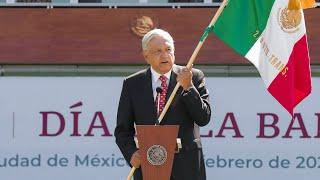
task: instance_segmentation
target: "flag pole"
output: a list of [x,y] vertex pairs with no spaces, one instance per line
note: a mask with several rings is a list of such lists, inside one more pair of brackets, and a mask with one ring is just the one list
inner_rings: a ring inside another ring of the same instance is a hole
[[[186,66],[186,67],[190,69],[192,66],[203,44],[207,37],[209,32],[211,31],[214,26],[215,23],[221,14],[224,8],[227,4],[229,0],[223,0],[222,4],[220,6],[209,24],[202,36],[198,44],[188,62]],[[166,104],[163,110],[158,119],[159,123],[161,122],[165,115],[167,111],[173,100],[174,96],[175,96],[177,91],[180,86],[180,85],[177,81],[177,83]],[[130,172],[127,178],[127,180],[130,180],[132,177],[136,168],[134,167],[132,167]]]
[[134,173],[136,169],[133,165],[131,169],[131,170],[128,176],[127,175],[127,180],[131,180]]

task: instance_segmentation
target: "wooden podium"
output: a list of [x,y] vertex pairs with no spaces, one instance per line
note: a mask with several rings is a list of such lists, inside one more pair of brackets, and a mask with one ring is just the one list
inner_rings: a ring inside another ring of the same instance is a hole
[[139,144],[139,152],[141,156],[141,166],[142,170],[143,180],[170,180],[173,162],[174,155],[176,146],[176,139],[178,135],[179,125],[164,125],[158,126],[152,125],[136,125],[137,132],[137,136]]

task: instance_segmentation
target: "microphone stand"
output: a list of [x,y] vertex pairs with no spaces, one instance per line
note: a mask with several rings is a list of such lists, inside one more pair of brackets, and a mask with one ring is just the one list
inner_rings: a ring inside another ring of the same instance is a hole
[[[157,115],[159,118],[160,112],[160,94],[162,93],[163,89],[161,87],[157,87],[156,89],[157,95],[156,99],[157,101]],[[155,125],[159,125],[160,124],[158,119],[157,118],[156,123]]]

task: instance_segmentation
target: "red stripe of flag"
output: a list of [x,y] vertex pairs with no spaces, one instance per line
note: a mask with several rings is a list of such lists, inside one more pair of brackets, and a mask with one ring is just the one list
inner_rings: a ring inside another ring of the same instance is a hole
[[[293,110],[295,106],[311,93],[311,81],[310,60],[308,50],[307,39],[305,34],[294,46],[293,50],[291,54],[287,65],[285,69],[281,72],[277,76],[273,81],[268,88],[268,90],[274,98],[276,98],[279,103],[293,116]],[[286,72],[285,74],[282,72]]]

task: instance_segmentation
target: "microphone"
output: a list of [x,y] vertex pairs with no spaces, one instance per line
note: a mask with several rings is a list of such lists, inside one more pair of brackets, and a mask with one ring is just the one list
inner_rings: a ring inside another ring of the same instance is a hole
[[[160,113],[159,115],[160,109],[160,98],[159,100],[160,96],[160,95],[162,92],[163,91],[161,87],[157,87],[156,89],[157,95],[158,96],[156,96],[158,101],[157,104],[157,114],[159,117]],[[156,125],[159,125],[159,121],[157,119],[156,121]]]
[[157,94],[159,93],[163,93],[161,92],[163,91],[161,87],[157,87],[156,90]]

